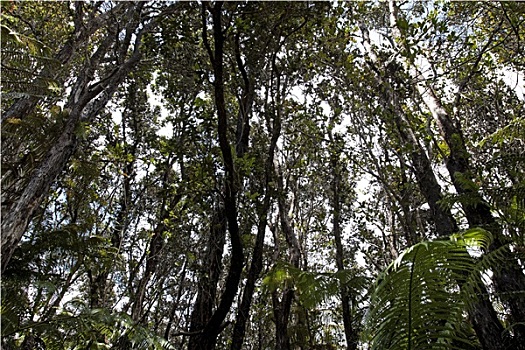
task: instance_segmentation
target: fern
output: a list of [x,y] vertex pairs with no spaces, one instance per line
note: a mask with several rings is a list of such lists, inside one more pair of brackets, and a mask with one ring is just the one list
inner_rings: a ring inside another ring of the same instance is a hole
[[276,265],[267,275],[263,280],[263,284],[269,291],[273,291],[279,288],[294,286],[301,305],[307,308],[314,308],[321,303],[331,297],[338,294],[343,286],[347,288],[352,294],[357,295],[364,289],[368,281],[365,277],[357,275],[355,270],[351,270],[347,269],[336,272],[319,273],[319,272],[305,271],[286,263],[282,263]]
[[[380,276],[372,289],[370,309],[366,317],[366,330],[364,334],[365,341],[370,341],[373,349],[464,349],[478,345],[472,336],[472,329],[464,325],[466,312],[478,294],[477,286],[482,273],[505,258],[506,246],[479,259],[474,259],[472,255],[486,251],[493,240],[490,233],[481,229],[472,229],[463,233],[452,236],[449,241],[436,241],[419,243],[403,252]],[[463,282],[459,289],[458,281]]]
[[[131,345],[133,349],[153,349],[157,350],[172,349],[171,345],[167,341],[141,326],[134,323],[129,315],[122,313],[115,313],[105,309],[88,309],[77,315],[65,312],[49,320],[41,322],[29,322],[15,328],[12,321],[6,326],[2,323],[2,333],[4,338],[11,338],[15,333],[19,339],[29,335],[37,334],[45,343],[47,348],[54,349],[83,349],[88,348],[101,349],[110,348],[111,344],[116,344],[122,339],[126,339]],[[5,316],[13,315],[13,311],[3,305],[2,310],[2,321],[8,320]]]

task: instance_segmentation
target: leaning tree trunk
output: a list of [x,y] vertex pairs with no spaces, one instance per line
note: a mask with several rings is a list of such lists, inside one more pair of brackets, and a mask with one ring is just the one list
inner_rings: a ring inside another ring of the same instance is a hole
[[[443,198],[440,186],[433,171],[430,160],[414,133],[408,119],[401,106],[393,88],[383,79],[379,69],[376,65],[378,61],[370,43],[367,28],[363,26],[362,30],[364,39],[364,44],[369,56],[369,65],[376,73],[375,78],[378,84],[383,89],[387,99],[387,110],[390,110],[401,141],[409,145],[413,170],[420,190],[429,205],[433,222],[435,223],[436,231],[439,238],[444,239],[459,231],[457,224],[450,211],[442,207],[439,203]],[[475,330],[484,348],[503,349],[506,343],[502,336],[503,328],[491,303],[485,286],[480,281],[479,287],[482,292],[479,299],[475,302],[469,315]],[[459,281],[460,288],[463,283]]]
[[[96,15],[99,10],[100,4],[96,5],[87,15],[85,12],[85,4],[77,1],[74,5],[74,19],[73,17],[74,28],[65,42],[49,61],[45,63],[38,75],[47,79],[51,78],[54,83],[63,86],[67,77],[64,73],[63,67],[69,65],[71,61],[75,58],[78,51],[85,45],[95,32],[108,24],[108,20],[119,17],[124,15],[126,8],[129,8],[129,4],[121,3],[109,10]],[[23,119],[31,112],[42,99],[42,96],[30,95],[18,99],[2,114],[1,119],[2,123],[11,118]],[[39,85],[38,81],[32,84]]]
[[[482,227],[490,231],[495,238],[490,248],[490,252],[500,248],[507,242],[502,229],[493,216],[489,205],[482,197],[478,190],[467,184],[472,181],[473,173],[469,160],[470,154],[465,144],[464,137],[459,123],[454,121],[444,107],[434,88],[427,80],[423,79],[421,73],[413,62],[408,62],[412,77],[421,80],[415,84],[419,94],[434,118],[441,134],[449,149],[450,153],[446,160],[446,166],[456,191],[460,194],[469,196],[469,200],[461,203],[470,227]],[[514,338],[515,347],[525,347],[525,326],[523,322],[525,318],[525,298],[522,293],[525,288],[525,276],[517,261],[513,260],[494,272],[494,279],[496,291],[501,294],[502,301],[508,305],[513,326]],[[389,5],[391,27],[395,38],[402,38],[401,30],[398,26],[398,8],[394,1],[390,0]],[[496,349],[496,344],[486,347]],[[503,348],[503,342],[498,347]],[[404,49],[410,50],[409,46]]]
[[385,81],[379,67],[377,67],[378,59],[372,47],[369,36],[368,30],[365,26],[361,26],[361,30],[363,34],[363,44],[369,57],[368,64],[375,74],[374,78],[385,94],[386,100],[386,109],[391,113],[401,141],[409,146],[410,152],[410,157],[418,185],[430,208],[432,218],[439,238],[448,238],[450,235],[459,231],[458,227],[454,218],[450,212],[442,207],[439,203],[443,199],[441,187],[438,182],[432,168],[430,160],[413,131],[407,116],[404,111],[394,90],[387,81]]
[[[78,143],[77,136],[78,129],[82,123],[89,124],[93,119],[106,105],[120,84],[140,60],[144,35],[153,29],[161,16],[169,14],[178,8],[177,4],[169,7],[156,18],[145,24],[140,22],[142,11],[145,3],[129,3],[129,7],[125,14],[120,17],[120,21],[127,24],[121,25],[129,34],[120,41],[119,37],[114,33],[114,29],[109,29],[95,52],[89,58],[84,68],[78,76],[70,94],[64,110],[68,111],[68,117],[64,127],[56,142],[51,146],[44,159],[33,172],[28,183],[19,198],[5,210],[2,211],[1,237],[2,265],[2,273],[6,269],[11,257],[39,206],[47,195],[51,185],[60,174],[75,151]],[[105,73],[101,71],[103,61],[110,51],[120,55],[109,73]],[[97,74],[101,75],[100,80],[92,84]],[[127,51],[131,49],[131,54]]]

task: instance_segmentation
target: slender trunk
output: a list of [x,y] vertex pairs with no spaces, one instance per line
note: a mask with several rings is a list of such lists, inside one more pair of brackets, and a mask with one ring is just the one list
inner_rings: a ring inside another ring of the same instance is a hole
[[387,104],[387,110],[390,110],[401,141],[405,144],[409,145],[411,159],[415,176],[419,187],[429,206],[436,229],[439,238],[448,238],[450,235],[459,231],[455,220],[449,211],[445,209],[439,204],[442,199],[441,187],[438,182],[433,171],[430,160],[413,131],[409,121],[399,101],[393,88],[381,77],[383,76],[376,65],[378,60],[372,48],[367,28],[363,26],[362,29],[364,39],[363,43],[370,58],[369,65],[376,72],[375,79],[379,86],[381,86],[386,96]]
[[[293,300],[295,296],[294,287],[286,282],[281,291],[275,290],[272,294],[272,301],[276,331],[276,350],[290,350],[290,340],[288,334],[288,324]],[[288,216],[289,210],[289,205],[284,197],[285,196],[283,179],[283,175],[279,172],[277,179],[278,190],[277,199],[279,212],[280,224],[283,233],[288,247],[289,254],[288,261],[291,266],[299,269],[300,263],[300,246],[292,225]]]
[[292,302],[295,294],[293,288],[294,287],[285,287],[281,295],[281,299],[277,290],[272,293],[272,300],[275,328],[276,331],[275,336],[275,350],[291,350],[290,340],[288,334],[288,324]]
[[[257,228],[257,233],[250,266],[237,315],[232,337],[232,341],[231,350],[241,350],[245,338],[246,326],[249,316],[256,283],[260,276],[262,268],[262,264],[264,240],[267,224],[267,216],[270,206],[273,193],[272,188],[270,184],[274,175],[274,155],[276,147],[281,131],[281,123],[280,114],[278,113],[274,116],[272,129],[272,136],[270,142],[265,168],[264,199],[258,213],[259,221]],[[235,52],[236,60],[244,82],[244,96],[240,100],[241,107],[237,125],[237,146],[236,148],[238,157],[241,157],[247,149],[248,143],[248,135],[250,128],[248,121],[249,113],[252,107],[254,92],[253,82],[249,78],[247,72],[240,56],[240,51],[239,36],[237,35],[235,39]]]
[[249,138],[251,126],[250,125],[250,121],[251,111],[255,94],[255,89],[254,82],[248,75],[245,65],[242,60],[240,50],[239,35],[235,35],[235,58],[243,80],[243,85],[242,96],[239,96],[239,112],[237,120],[236,133],[236,151],[237,157],[242,158],[248,149],[249,145]]
[[80,276],[82,274],[76,274],[80,268],[84,263],[83,259],[78,259],[75,263],[71,268],[66,278],[64,283],[61,287],[60,293],[56,296],[52,304],[48,306],[47,310],[42,313],[41,320],[47,320],[53,317],[56,313],[63,299],[66,294],[70,289],[70,288]]
[[[223,208],[219,207],[215,211],[211,224],[210,233],[208,240],[206,253],[203,266],[203,271],[199,277],[198,292],[191,318],[190,332],[196,332],[204,329],[211,318],[216,300],[218,283],[223,269],[222,261],[227,229],[225,214]],[[197,349],[200,345],[194,342],[194,337],[190,341],[190,347]]]
[[453,234],[459,231],[457,224],[450,211],[443,208],[439,203],[443,199],[441,187],[437,180],[428,157],[413,133],[409,125],[403,123],[399,117],[395,117],[395,121],[397,129],[402,141],[411,147],[410,156],[418,185],[429,206],[432,220],[435,226],[438,238],[447,239]]
[[[131,201],[131,182],[132,178],[131,174],[134,174],[134,161],[127,162],[123,168],[123,174],[130,174],[130,176],[122,176],[122,191],[119,202],[119,210],[115,219],[115,225],[111,232],[111,245],[118,252],[120,252],[123,232],[128,228],[128,205]],[[92,271],[88,269],[88,273],[90,288],[90,307],[95,308],[106,307],[107,300],[106,291],[107,281],[110,275],[111,269],[103,266],[103,270],[99,272],[96,276],[92,276]],[[133,155],[134,160],[138,143],[138,139],[136,141],[129,153]],[[125,128],[123,123],[123,133]]]
[[[186,271],[188,262],[186,258],[184,261],[180,279],[178,283],[178,288],[176,298],[173,303],[170,313],[169,319],[166,326],[164,334],[164,339],[169,341],[170,337],[170,332],[174,322],[177,309],[179,307],[179,303],[182,296],[183,289],[184,283],[186,276]],[[180,323],[180,317],[178,321]]]
[[[340,195],[341,177],[341,166],[339,163],[339,149],[332,149],[330,159],[332,174],[332,218],[334,239],[336,248],[336,264],[338,272],[345,270],[344,257],[344,252],[342,240],[341,219],[341,199]],[[349,292],[347,288],[344,284],[341,284],[340,294],[342,306],[342,312],[345,337],[348,350],[353,350],[357,349],[359,337],[358,331],[354,329],[352,319],[351,300]],[[334,142],[331,133],[329,134],[331,142]]]
[[[12,255],[40,204],[48,193],[49,188],[60,174],[75,151],[77,146],[77,132],[82,123],[89,123],[108,102],[120,84],[126,77],[128,73],[138,62],[141,56],[142,37],[158,22],[152,21],[140,29],[132,42],[131,37],[120,45],[128,48],[133,45],[133,53],[125,60],[126,51],[122,51],[121,64],[117,64],[113,70],[96,83],[92,84],[97,70],[101,61],[116,42],[115,36],[109,33],[89,60],[86,66],[77,79],[64,109],[69,112],[69,116],[62,132],[56,141],[47,153],[43,161],[38,165],[21,195],[10,207],[2,211],[1,237],[2,265],[1,270],[4,272]],[[140,14],[143,4],[131,8],[129,16]],[[128,24],[129,30],[136,30],[139,26],[138,21],[132,21]]]
[[[459,123],[455,123],[444,107],[430,83],[422,78],[422,74],[413,63],[409,62],[410,71],[414,77],[421,80],[416,85],[418,92],[432,114],[439,128],[441,135],[447,144],[450,153],[446,160],[446,166],[454,186],[458,194],[469,195],[469,200],[461,203],[470,227],[484,227],[494,235],[494,242],[489,249],[493,251],[503,246],[506,241],[501,228],[492,215],[490,207],[483,199],[479,192],[472,183],[473,175],[472,169],[469,163],[469,152],[466,147],[463,134]],[[525,275],[517,262],[513,260],[494,272],[494,279],[496,291],[502,294],[501,299],[509,306],[511,317],[513,323],[514,339],[515,346],[525,346],[525,327],[522,323],[525,318],[525,299],[522,292],[525,288]],[[481,345],[488,349],[505,349],[505,342],[501,333],[497,335],[477,333],[481,340],[489,342]],[[394,1],[390,0],[389,5],[391,26],[395,38],[402,38],[401,30],[397,27],[398,21],[398,9]],[[488,332],[492,327],[474,327]],[[486,312],[482,312],[483,318],[491,315]],[[498,329],[499,321],[497,325],[493,320],[492,325]],[[488,304],[481,300],[479,304]],[[472,317],[473,321],[478,318]]]
[[262,269],[262,263],[264,239],[267,225],[267,216],[270,206],[272,194],[270,183],[274,173],[274,156],[275,150],[281,129],[281,123],[279,113],[275,117],[273,124],[271,141],[265,167],[265,195],[262,206],[259,212],[259,221],[258,225],[255,245],[245,287],[243,293],[240,307],[239,307],[232,337],[232,350],[240,350],[243,344],[246,327],[246,323],[248,319],[256,283]]
[[220,298],[220,302],[201,333],[194,336],[190,339],[190,349],[215,349],[217,338],[223,328],[222,324],[230,310],[238,290],[244,262],[244,254],[237,217],[237,203],[238,181],[234,165],[232,151],[228,137],[228,115],[226,109],[224,86],[224,72],[223,61],[225,41],[222,24],[222,10],[223,2],[216,2],[211,10],[213,21],[214,50],[212,51],[207,39],[206,9],[208,5],[203,2],[203,40],[212,63],[214,74],[214,90],[215,104],[218,116],[218,132],[219,144],[226,172],[224,198],[224,211],[229,230],[231,249],[231,257],[229,270],[226,278],[224,290]]
[[162,235],[165,230],[164,225],[160,224],[154,231],[154,234],[150,242],[148,250],[148,255],[146,259],[146,264],[145,271],[139,282],[139,284],[135,293],[132,310],[132,320],[137,323],[142,319],[143,315],[144,302],[147,286],[153,276],[156,272],[160,257],[160,253],[164,246],[164,240]]
[[252,259],[246,282],[242,296],[241,304],[238,311],[233,334],[231,349],[241,349],[243,343],[246,330],[246,323],[248,319],[256,283],[262,270],[264,238],[266,231],[268,210],[269,212],[272,193],[270,183],[273,176],[273,157],[275,149],[280,132],[280,121],[275,120],[274,123],[273,133],[268,158],[266,162],[265,173],[265,194],[262,206],[259,211],[259,223],[257,227],[257,234],[253,251]]
[[[146,265],[144,273],[140,280],[136,291],[132,309],[132,317],[133,321],[138,323],[143,317],[144,302],[147,286],[151,279],[157,271],[158,266],[161,258],[161,252],[165,245],[163,236],[167,229],[165,222],[170,220],[170,213],[174,211],[182,196],[181,194],[177,193],[170,198],[163,197],[160,206],[160,212],[156,226],[153,231],[153,235],[150,242],[146,259]],[[162,188],[168,188],[171,181],[172,173],[173,161],[168,158],[165,165],[165,170],[162,182]]]

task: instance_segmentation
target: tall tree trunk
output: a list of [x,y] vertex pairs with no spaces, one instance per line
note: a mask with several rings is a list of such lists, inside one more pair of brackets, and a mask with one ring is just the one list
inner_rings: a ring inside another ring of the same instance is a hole
[[[288,334],[288,326],[292,303],[295,296],[294,286],[285,282],[281,292],[275,290],[272,294],[272,301],[276,334],[276,350],[291,350],[290,340]],[[285,238],[289,254],[288,259],[289,265],[299,269],[301,252],[299,243],[288,215],[290,207],[285,197],[283,178],[283,174],[278,169],[277,182],[278,189],[277,198],[278,208],[279,212],[280,226]],[[276,236],[276,241],[279,239]]]
[[[164,339],[169,341],[170,337],[170,333],[174,323],[177,309],[182,296],[184,284],[186,276],[187,266],[188,262],[186,258],[184,261],[182,270],[178,284],[177,294],[172,306],[167,324],[164,333]],[[180,322],[180,316],[179,316],[177,324]]]
[[[344,258],[344,252],[342,240],[341,219],[341,197],[340,193],[341,179],[341,166],[339,162],[339,158],[340,150],[331,132],[329,134],[331,143],[334,144],[330,152],[330,164],[332,175],[332,219],[334,239],[336,248],[336,261],[337,271],[340,272],[345,269]],[[353,319],[351,307],[351,297],[348,288],[342,283],[340,293],[342,307],[344,331],[348,350],[353,350],[357,349],[359,334],[355,328],[354,330],[352,319]]]
[[230,236],[231,252],[230,266],[225,282],[225,286],[218,305],[202,331],[191,338],[189,348],[206,350],[215,348],[218,335],[223,329],[222,324],[229,311],[237,293],[244,262],[244,254],[237,217],[237,204],[238,180],[234,165],[232,151],[228,137],[228,115],[226,109],[224,86],[224,72],[223,61],[225,40],[222,23],[222,10],[223,2],[216,2],[212,8],[214,49],[210,46],[207,37],[207,30],[206,11],[209,5],[204,2],[202,15],[203,23],[203,40],[213,66],[214,78],[214,95],[218,118],[218,132],[219,144],[225,168],[224,211]]
[[[383,80],[379,68],[375,66],[378,61],[371,47],[367,29],[363,27],[364,44],[369,54],[370,59],[369,64],[376,73],[376,80],[384,90],[388,103],[387,110],[391,110],[398,133],[401,141],[409,145],[413,170],[420,190],[429,205],[432,217],[436,227],[436,232],[439,238],[446,239],[452,234],[459,231],[457,224],[450,211],[445,209],[439,204],[442,198],[441,188],[436,178],[429,159],[419,141],[413,132],[410,123],[401,106],[394,90],[387,82]],[[503,328],[491,303],[484,285],[480,283],[479,287],[483,292],[469,314],[475,330],[484,348],[502,349],[505,343],[502,337]]]
[[[274,161],[274,155],[281,132],[281,115],[279,109],[274,116],[272,125],[267,127],[272,134],[268,151],[268,156],[265,163],[264,196],[263,203],[258,209],[258,215],[259,221],[257,227],[257,232],[250,265],[246,281],[237,315],[232,337],[231,350],[241,350],[244,341],[246,329],[246,324],[249,318],[250,311],[256,284],[262,270],[264,241],[267,225],[267,216],[269,211],[274,190],[271,185],[272,180],[275,176]],[[254,90],[254,83],[248,76],[245,66],[241,60],[240,53],[239,36],[235,37],[235,53],[237,64],[243,78],[244,86],[244,96],[240,99],[241,105],[237,128],[237,156],[242,156],[247,149],[248,137],[244,136],[249,132],[248,114],[251,110],[253,101]],[[275,60],[273,63],[273,68],[275,68]]]
[[[2,265],[1,270],[4,272],[12,255],[23,235],[31,219],[47,194],[51,185],[60,174],[77,148],[77,132],[82,123],[88,124],[106,105],[120,84],[140,60],[143,41],[143,36],[158,24],[158,17],[145,24],[139,22],[140,16],[144,3],[132,3],[128,11],[120,20],[128,23],[122,27],[127,29],[129,33],[121,42],[116,42],[120,39],[110,30],[95,52],[87,61],[86,65],[77,78],[64,109],[70,113],[61,134],[47,153],[44,159],[33,172],[29,181],[19,198],[8,208],[2,211],[1,237]],[[97,71],[101,66],[101,62],[114,46],[120,46],[118,61],[111,72],[102,75],[101,79],[94,83]],[[167,15],[179,7],[175,6],[166,8],[159,16]],[[137,30],[136,36],[130,35]],[[132,54],[127,52],[132,47]]]
[[[112,247],[118,252],[121,250],[122,236],[127,229],[129,220],[128,215],[128,208],[132,200],[131,189],[131,182],[134,177],[131,175],[135,173],[135,161],[138,144],[141,140],[136,139],[130,149],[126,149],[125,154],[132,154],[132,161],[125,161],[122,171],[123,174],[129,174],[126,176],[122,175],[122,192],[120,195],[118,212],[114,220],[115,223],[111,231],[110,239]],[[88,270],[88,275],[90,287],[90,307],[93,308],[107,307],[106,302],[107,304],[106,288],[111,269],[104,266],[102,270],[93,277],[92,270]],[[122,118],[122,138],[126,140],[126,119]],[[132,111],[133,118],[137,118],[136,111]],[[133,89],[131,99],[135,98]]]
[[[439,128],[440,132],[450,151],[449,155],[446,160],[446,166],[456,191],[460,194],[469,196],[469,200],[461,203],[470,227],[482,227],[490,231],[494,236],[494,241],[489,250],[491,251],[501,248],[506,241],[501,228],[492,215],[490,207],[484,200],[478,190],[472,184],[473,174],[469,161],[469,152],[465,144],[464,137],[459,122],[454,122],[452,117],[447,112],[434,89],[426,79],[422,79],[422,75],[415,64],[409,60],[408,64],[413,77],[419,80],[416,86],[418,92],[432,114]],[[494,279],[497,292],[501,293],[502,299],[509,307],[513,324],[515,347],[523,347],[525,343],[525,327],[522,323],[525,318],[525,299],[522,292],[525,288],[525,276],[517,261],[513,260],[494,272]],[[389,5],[391,27],[395,38],[403,38],[401,31],[397,26],[399,18],[397,6],[394,1],[390,0]],[[504,348],[504,342],[501,334],[499,342],[491,344],[483,344],[488,349]],[[487,342],[493,337],[486,337]],[[407,45],[404,49],[411,50]]]
[[[143,311],[145,295],[148,283],[157,271],[157,268],[161,258],[160,254],[165,245],[163,236],[167,229],[165,222],[170,220],[170,213],[174,211],[182,196],[179,192],[175,194],[170,198],[166,196],[170,196],[169,192],[166,192],[165,196],[162,200],[160,206],[160,213],[157,219],[157,224],[153,231],[153,235],[150,241],[146,261],[146,265],[144,273],[140,280],[137,288],[135,292],[135,296],[132,309],[132,317],[133,321],[138,323],[143,317]],[[165,171],[162,180],[162,188],[168,188],[172,178],[172,170],[174,159],[167,158],[165,166]]]
[[28,184],[24,190],[18,201],[9,208],[9,212],[3,211],[1,229],[1,237],[2,251],[1,253],[2,273],[5,271],[12,255],[23,235],[28,225],[30,220],[47,194],[51,185],[64,167],[71,156],[74,152],[77,146],[77,138],[75,134],[75,130],[78,124],[79,114],[76,110],[76,114],[71,113],[68,121],[62,133],[50,150],[47,154],[44,160],[34,172]]
[[[197,298],[195,302],[191,317],[191,321],[190,332],[197,332],[203,330],[211,318],[216,300],[218,283],[222,272],[222,262],[224,246],[226,238],[227,227],[224,209],[218,206],[215,211],[211,224],[204,261],[201,273],[199,277]],[[197,349],[200,345],[195,342],[195,337],[190,338],[190,348]]]
[[380,70],[377,66],[378,60],[372,48],[369,37],[368,30],[365,26],[361,26],[361,30],[363,34],[363,43],[370,59],[368,63],[371,68],[376,74],[374,77],[377,83],[383,90],[386,97],[387,104],[386,109],[390,111],[391,113],[401,141],[409,146],[410,152],[410,158],[413,166],[413,170],[421,192],[429,205],[433,221],[439,238],[448,238],[450,235],[459,231],[457,224],[451,213],[439,204],[442,199],[442,191],[432,168],[430,160],[415,134],[394,90],[387,81],[382,78],[384,74]]
[[267,216],[270,206],[273,192],[270,184],[274,175],[274,155],[277,143],[281,130],[280,114],[278,112],[273,120],[272,136],[265,166],[265,195],[258,214],[259,218],[255,245],[253,251],[250,267],[247,278],[246,284],[243,291],[241,303],[238,310],[232,338],[231,350],[241,350],[245,336],[246,324],[248,319],[256,283],[262,269],[262,264],[264,240],[267,224]]

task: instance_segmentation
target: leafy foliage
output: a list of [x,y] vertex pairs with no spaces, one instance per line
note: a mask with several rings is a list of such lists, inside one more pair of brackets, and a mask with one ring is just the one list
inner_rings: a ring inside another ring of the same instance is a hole
[[[14,315],[9,306],[3,305],[2,314],[2,332],[4,339],[17,334],[17,339],[4,342],[6,346],[21,344],[26,337],[36,337],[44,342],[47,348],[56,349],[78,349],[82,348],[99,349],[111,349],[111,344],[115,344],[124,339],[134,349],[153,349],[158,350],[173,349],[171,345],[164,339],[152,333],[147,329],[134,323],[130,316],[124,313],[116,313],[103,309],[89,309],[76,313],[65,311],[50,319],[42,322],[30,322],[13,327],[12,323],[6,322]],[[70,305],[78,302],[73,300]],[[71,307],[66,304],[65,309]]]
[[[198,339],[221,304],[225,290],[238,289],[230,311],[223,307],[216,348],[285,348],[322,349],[371,347],[375,349],[478,349],[484,345],[469,314],[482,292],[507,338],[525,345],[524,279],[522,274],[525,249],[525,152],[523,140],[523,12],[518,3],[418,2],[267,2],[52,2],[1,1],[2,88],[2,127],[2,218],[19,216],[30,221],[11,246],[16,247],[2,277],[2,339],[4,347],[148,349],[202,347]],[[233,158],[227,172],[219,142],[216,93],[223,94],[222,123]],[[237,222],[244,259],[242,271],[228,241],[228,228]],[[26,208],[14,211],[32,182],[42,184]],[[242,281],[227,289],[228,271],[235,265]],[[224,221],[225,200],[237,214]],[[47,161],[63,154],[69,155],[46,167]],[[461,230],[449,240],[432,240]],[[215,79],[219,67],[223,71],[221,85]],[[215,54],[222,47],[221,68]],[[220,13],[220,30],[213,27]]]
[[495,267],[504,260],[509,247],[482,256],[479,260],[472,256],[487,250],[492,242],[492,235],[487,231],[480,229],[471,229],[463,233],[455,235],[448,241],[421,242],[405,250],[379,277],[371,292],[371,304],[366,320],[366,337],[371,341],[372,349],[461,349],[478,346],[472,339],[472,329],[465,329],[465,313],[471,305],[480,291],[477,287],[481,276],[490,268]]
[[356,294],[362,291],[366,286],[368,279],[358,274],[356,275],[357,271],[348,269],[335,272],[327,272],[323,273],[310,271],[305,271],[286,263],[281,263],[275,265],[270,272],[267,273],[262,282],[263,285],[269,293],[279,288],[286,288],[295,287],[298,295],[299,303],[308,309],[314,309],[325,301],[336,296],[343,286],[349,289],[351,293]]

